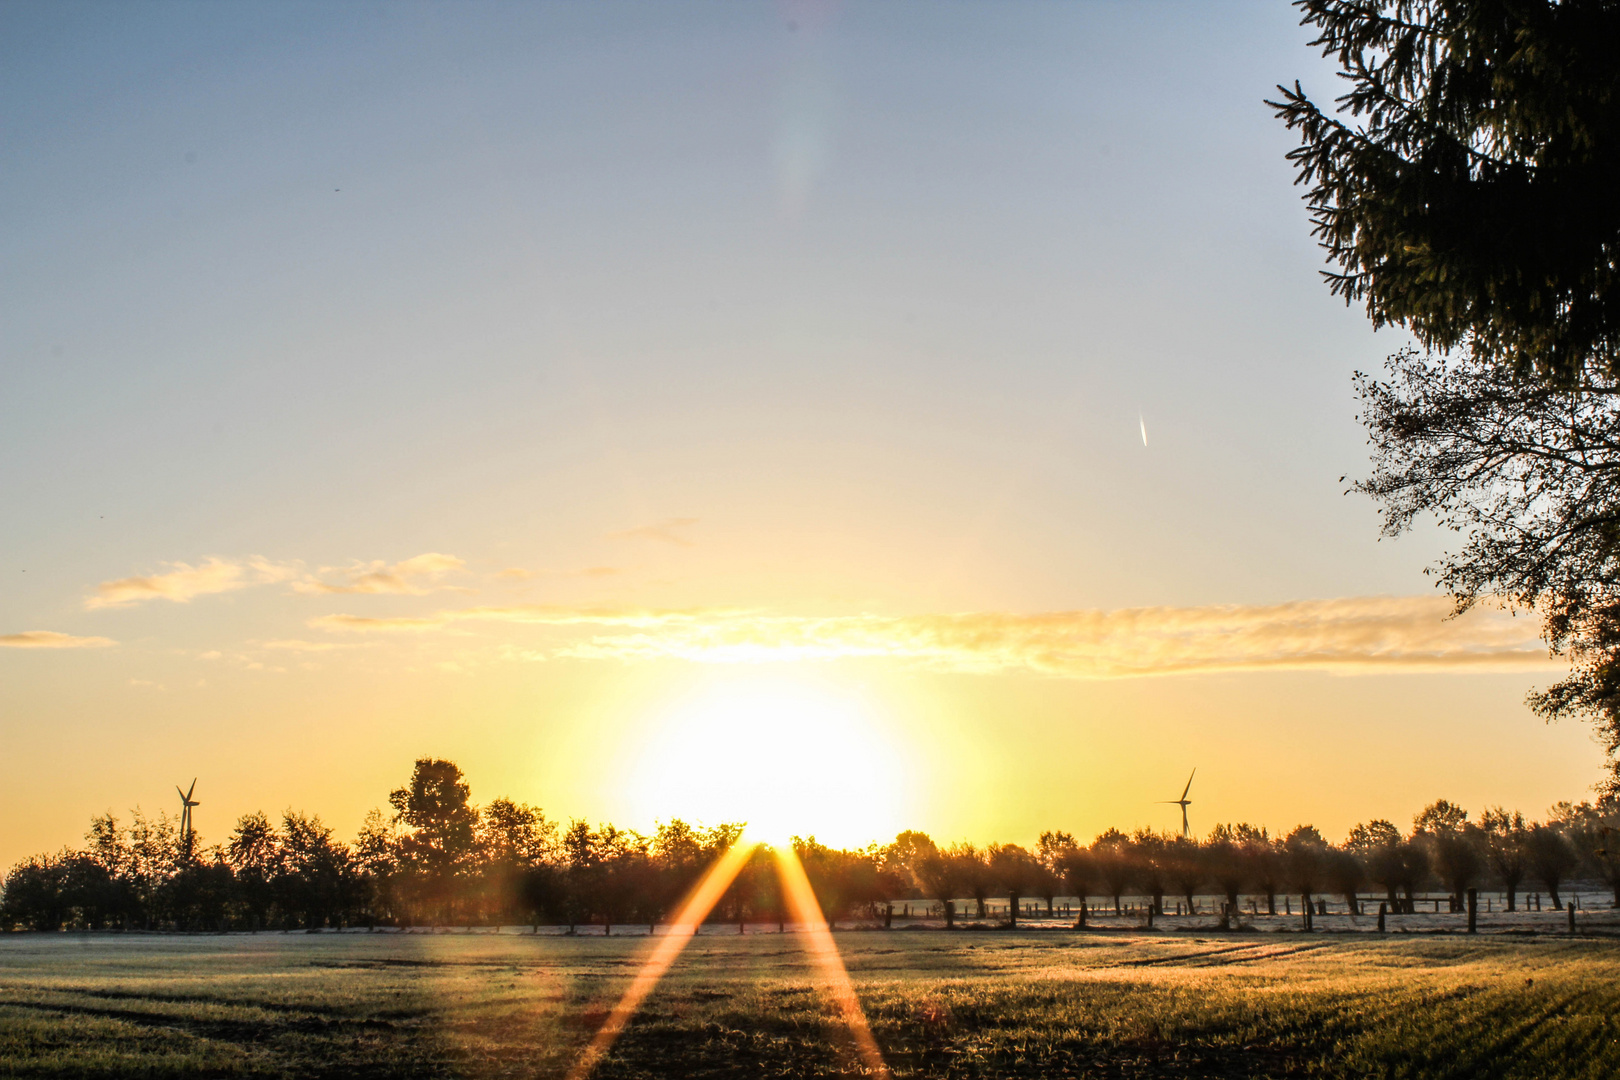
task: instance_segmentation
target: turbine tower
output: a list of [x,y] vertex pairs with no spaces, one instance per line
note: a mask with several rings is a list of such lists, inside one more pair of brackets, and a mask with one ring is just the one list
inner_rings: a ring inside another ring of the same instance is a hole
[[1190,838],[1190,831],[1187,811],[1190,801],[1187,797],[1193,777],[1196,773],[1195,767],[1179,800],[1160,800],[1161,804],[1177,805],[1181,808],[1182,820],[1182,838]]
[[180,830],[181,851],[182,861],[188,863],[192,861],[194,840],[193,835],[191,809],[201,804],[191,798],[197,781],[195,777],[189,790],[181,791],[177,785],[176,789],[182,800],[182,810]]

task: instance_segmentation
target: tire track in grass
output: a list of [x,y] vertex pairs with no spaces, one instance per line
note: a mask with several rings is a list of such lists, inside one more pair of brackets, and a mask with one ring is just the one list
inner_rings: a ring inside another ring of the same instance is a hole
[[[1235,962],[1250,962],[1281,958],[1332,947],[1327,943],[1297,946],[1285,949],[1264,941],[1246,944],[1166,956],[1124,960],[1099,966],[1103,968],[1136,968],[1152,966],[1180,966],[1214,968],[1228,965]],[[1224,958],[1230,958],[1214,963],[1190,963],[1190,961]],[[1252,955],[1238,957],[1245,952]]]
[[[1573,1008],[1581,999],[1594,997],[1589,990],[1576,990],[1547,1005],[1535,1022],[1522,1024],[1516,1038],[1521,1051],[1516,1056],[1522,1055],[1533,1060],[1546,1060],[1550,1055],[1566,1059],[1571,1048],[1568,1044],[1577,1033],[1574,1029],[1576,1019],[1592,1017],[1597,1014],[1597,1009],[1578,1012]],[[1546,1053],[1534,1053],[1538,1048],[1548,1048]],[[1555,1041],[1563,1045],[1553,1045]]]

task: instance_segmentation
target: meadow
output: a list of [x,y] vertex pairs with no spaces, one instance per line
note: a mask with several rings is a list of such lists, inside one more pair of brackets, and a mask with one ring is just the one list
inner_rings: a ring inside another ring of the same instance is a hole
[[[1117,929],[1083,933],[1037,928],[980,932],[844,930],[835,937],[886,1061],[896,1077],[1360,1077],[1612,1077],[1620,1072],[1620,940],[1546,933],[1298,933],[1279,924],[1277,933]],[[563,1077],[651,945],[645,934],[532,935],[506,932],[253,934],[247,935],[25,934],[0,937],[0,1075],[22,1077]],[[803,951],[806,935],[710,926],[690,944],[594,1074],[601,1077],[833,1077],[859,1071],[846,1034]]]

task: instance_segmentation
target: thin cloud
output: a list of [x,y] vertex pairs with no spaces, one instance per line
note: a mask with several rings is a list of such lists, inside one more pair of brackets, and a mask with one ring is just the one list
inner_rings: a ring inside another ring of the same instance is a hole
[[1259,606],[1232,605],[1195,608],[1154,608],[1036,614],[972,613],[900,617],[862,616],[819,618],[755,616],[668,626],[655,633],[601,634],[555,651],[558,657],[619,660],[673,658],[712,663],[887,658],[942,671],[986,674],[1022,671],[1064,678],[1101,679],[1206,672],[1293,669],[1335,671],[1549,670],[1561,667],[1537,636],[1537,621],[1482,608],[1450,621],[1450,602],[1442,598],[1348,598]]
[[327,652],[369,647],[375,643],[369,642],[316,642],[297,639],[284,639],[264,642],[262,647],[271,650],[298,652]]
[[573,570],[550,570],[536,571],[520,568],[509,568],[501,570],[494,575],[497,579],[525,581],[539,577],[562,578],[580,578],[599,579],[616,576],[623,573],[622,569],[613,566],[599,565]]
[[1203,672],[1295,669],[1345,672],[1481,670],[1555,670],[1561,666],[1538,638],[1538,621],[1483,607],[1452,620],[1450,602],[1440,597],[1316,599],[1283,604],[1075,611],[1035,614],[985,612],[907,616],[858,615],[822,617],[775,615],[735,610],[586,609],[532,605],[447,610],[425,616],[388,618],[330,614],[310,621],[311,626],[334,632],[427,632],[473,621],[589,630],[584,636],[526,656],[602,660],[678,659],[701,663],[738,663],[882,658],[939,671],[986,674],[1024,672],[1076,679],[1103,679]]
[[340,583],[331,583],[312,577],[294,583],[296,591],[317,594],[388,594],[421,595],[433,590],[443,575],[464,569],[466,564],[462,559],[445,553],[429,552],[391,565],[379,560],[344,568],[324,568],[325,573],[343,573],[347,579]]
[[50,631],[24,631],[0,636],[0,647],[38,649],[60,649],[97,648],[113,646],[118,642],[105,637],[87,636],[76,636]]
[[684,547],[695,547],[695,541],[685,535],[685,531],[696,525],[699,518],[668,518],[664,521],[608,534],[608,539],[625,539],[648,540]]
[[645,629],[732,615],[738,613],[712,610],[676,611],[655,611],[632,609],[592,609],[539,605],[509,605],[447,610],[423,616],[381,617],[334,614],[309,619],[307,626],[318,629],[342,631],[417,632],[444,629],[455,623],[480,621],[564,627],[590,625]]
[[184,604],[198,596],[228,592],[260,585],[292,580],[302,572],[296,565],[274,563],[259,557],[237,560],[211,557],[201,564],[169,563],[170,571],[154,575],[123,578],[99,583],[85,602],[86,609],[126,607],[153,599],[161,599]]
[[435,615],[420,617],[370,617],[345,614],[334,614],[310,619],[307,624],[312,628],[330,631],[379,632],[418,632],[444,629],[451,620]]

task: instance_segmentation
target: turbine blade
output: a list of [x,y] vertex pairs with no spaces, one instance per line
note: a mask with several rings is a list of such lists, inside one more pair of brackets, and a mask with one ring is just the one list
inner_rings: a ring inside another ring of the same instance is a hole
[[1189,791],[1192,780],[1196,773],[1196,767],[1190,775],[1181,799],[1185,799]]

